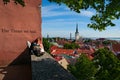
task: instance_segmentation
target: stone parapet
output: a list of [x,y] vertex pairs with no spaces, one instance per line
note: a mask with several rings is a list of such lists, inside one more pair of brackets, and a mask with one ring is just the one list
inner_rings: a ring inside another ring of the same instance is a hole
[[37,57],[33,55],[31,57],[32,73],[32,80],[77,80],[73,75],[66,70],[58,63],[47,53],[46,52],[43,56]]

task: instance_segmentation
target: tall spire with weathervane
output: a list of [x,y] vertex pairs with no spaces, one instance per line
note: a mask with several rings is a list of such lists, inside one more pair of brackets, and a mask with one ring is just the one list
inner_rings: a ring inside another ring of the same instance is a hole
[[70,33],[70,41],[72,38],[72,33]]
[[75,39],[77,42],[80,38],[78,28],[78,24],[76,24],[76,30],[75,35]]
[[76,24],[76,33],[80,33],[78,31],[78,24]]

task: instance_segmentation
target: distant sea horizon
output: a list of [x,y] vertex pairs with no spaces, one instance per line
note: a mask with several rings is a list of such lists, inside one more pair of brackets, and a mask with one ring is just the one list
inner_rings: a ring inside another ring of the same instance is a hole
[[[82,37],[85,38],[89,38],[95,40],[100,38],[104,38],[108,40],[111,40],[120,41],[120,37]],[[74,37],[71,39],[76,39]],[[68,37],[67,39],[69,39]]]
[[[83,38],[87,38],[95,40],[100,38],[104,38],[108,40],[111,40],[120,41],[120,37],[81,37]],[[62,38],[70,39],[70,37],[59,37]],[[72,39],[75,39],[75,37],[72,37]],[[55,37],[50,37],[53,38]]]
[[100,38],[104,38],[110,40],[120,41],[120,37],[84,37],[82,38],[86,38],[95,39],[93,40]]

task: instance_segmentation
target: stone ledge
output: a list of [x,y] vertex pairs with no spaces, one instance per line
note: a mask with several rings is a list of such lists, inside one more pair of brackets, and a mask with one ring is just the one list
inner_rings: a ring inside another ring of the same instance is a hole
[[32,80],[78,80],[66,70],[60,65],[47,53],[45,53],[45,54],[39,57],[37,57],[33,55],[31,55],[31,59],[32,71]]

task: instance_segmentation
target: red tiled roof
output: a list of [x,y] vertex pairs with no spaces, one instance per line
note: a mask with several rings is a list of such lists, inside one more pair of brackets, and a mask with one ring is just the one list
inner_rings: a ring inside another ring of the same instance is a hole
[[57,61],[59,61],[63,58],[60,56],[56,56],[53,58]]
[[103,45],[99,45],[99,48],[104,48],[104,46]]
[[56,49],[55,51],[50,54],[66,54],[70,55],[73,54],[74,50],[68,49]]
[[79,48],[78,53],[87,53],[92,54],[93,52],[93,51],[86,49],[80,49]]
[[112,47],[114,52],[120,52],[120,44],[113,44]]
[[57,44],[63,45],[67,43],[69,43],[69,42],[62,40],[56,42],[59,43]]
[[52,52],[54,50],[58,48],[58,47],[54,45],[50,47],[50,51]]
[[[74,52],[76,50],[70,49],[62,49],[58,48],[60,49],[55,49],[55,50],[51,52],[51,54],[56,55],[61,54],[65,54],[74,56],[75,55]],[[83,53],[92,54],[93,52],[93,51],[85,49],[84,50],[80,49],[79,50],[78,48],[77,53]]]

